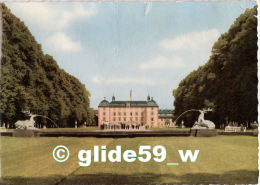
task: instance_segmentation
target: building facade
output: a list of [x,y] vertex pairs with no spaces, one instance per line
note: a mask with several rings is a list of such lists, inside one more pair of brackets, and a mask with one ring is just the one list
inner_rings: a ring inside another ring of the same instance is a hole
[[173,126],[173,110],[167,109],[161,109],[163,110],[159,110],[159,120],[158,118],[159,126],[162,127],[166,127]]
[[141,126],[154,127],[158,127],[160,126],[159,121],[159,107],[155,101],[149,96],[147,97],[147,101],[116,101],[114,96],[113,95],[111,103],[105,99],[101,101],[98,107],[98,126],[105,125],[122,125],[120,124],[129,125]]

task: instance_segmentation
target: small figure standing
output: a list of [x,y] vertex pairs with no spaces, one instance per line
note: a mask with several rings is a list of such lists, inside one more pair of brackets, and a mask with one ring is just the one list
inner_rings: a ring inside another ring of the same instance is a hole
[[183,119],[181,123],[181,128],[185,128]]

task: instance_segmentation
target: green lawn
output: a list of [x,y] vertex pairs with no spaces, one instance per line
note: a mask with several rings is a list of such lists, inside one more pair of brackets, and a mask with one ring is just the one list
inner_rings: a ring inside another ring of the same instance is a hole
[[[258,179],[257,152],[258,143],[257,137],[245,136],[220,136],[207,138],[197,137],[176,137],[124,138],[120,139],[104,138],[88,138],[56,137],[50,138],[46,137],[32,138],[19,138],[3,136],[1,138],[1,166],[2,178],[0,182],[3,184],[64,184],[103,184],[117,184],[121,183],[128,184],[149,184],[176,183],[183,184],[185,183],[194,184],[202,183],[207,184],[212,183],[241,184],[246,183],[256,184]],[[107,150],[114,149],[116,145],[122,145],[122,151],[129,149],[133,149],[137,151],[140,145],[164,145],[167,151],[167,157],[165,161],[161,163],[157,163],[152,160],[146,163],[142,163],[138,161],[131,163],[122,162],[122,163],[101,162],[93,163],[88,167],[80,167],[78,164],[78,151],[82,149],[93,149],[93,145],[107,145]],[[64,145],[68,147],[70,151],[70,157],[65,163],[57,163],[52,157],[52,151],[56,145]],[[199,149],[200,151],[197,162],[193,163],[189,162],[185,163],[181,162],[178,152],[179,149],[184,150],[190,149],[192,150]],[[166,162],[178,162],[179,166],[167,166]]]

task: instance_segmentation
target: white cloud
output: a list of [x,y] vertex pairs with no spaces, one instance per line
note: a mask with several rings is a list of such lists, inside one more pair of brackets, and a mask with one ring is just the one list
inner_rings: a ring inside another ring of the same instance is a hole
[[143,70],[158,69],[174,69],[181,68],[185,67],[185,65],[181,59],[181,58],[176,57],[172,58],[168,58],[163,56],[158,56],[146,62],[139,64],[138,68]]
[[[220,35],[217,29],[209,29],[211,30],[206,30],[198,32],[192,32],[173,38],[164,39],[158,43],[158,46],[167,52],[167,56],[162,55],[162,54],[150,60],[139,65],[139,69],[143,70],[156,69],[160,70],[161,69],[179,69],[184,68],[191,67],[191,65],[196,66],[201,65],[205,63],[210,54],[211,49],[214,43]],[[171,56],[168,55],[171,54]]]
[[38,31],[45,32],[45,39],[43,42],[50,51],[67,52],[78,52],[82,50],[82,46],[80,41],[75,41],[66,33],[68,28],[76,21],[89,19],[97,14],[97,10],[94,4],[87,3],[88,6],[84,6],[79,3],[70,3],[70,6],[56,6],[56,4],[48,2],[21,2],[19,3],[9,3],[8,5],[11,9],[14,14],[22,19],[28,25],[32,25]]
[[75,21],[77,21],[81,19],[86,19],[91,17],[97,14],[97,12],[96,7],[92,4],[87,4],[90,5],[88,8],[85,7],[80,4],[73,4],[70,9],[58,8],[50,3],[34,2],[24,2],[22,3],[12,3],[8,4],[8,5],[15,14],[25,20],[33,24],[46,31],[57,31],[63,30],[69,26]]
[[64,33],[62,32],[58,32],[50,36],[46,41],[46,46],[51,49],[60,52],[78,52],[82,50],[82,47],[80,42],[78,41],[74,41]]
[[193,50],[191,51],[198,50],[211,49],[212,46],[219,36],[220,35],[217,29],[212,29],[208,30],[199,32],[193,32],[183,35],[177,37],[172,39],[166,39],[159,42],[159,46],[164,49],[169,51],[173,51],[188,50],[186,51]]
[[97,84],[114,85],[112,84],[121,85],[133,84],[138,85],[154,85],[154,80],[146,78],[147,77],[110,77],[94,76],[91,81]]

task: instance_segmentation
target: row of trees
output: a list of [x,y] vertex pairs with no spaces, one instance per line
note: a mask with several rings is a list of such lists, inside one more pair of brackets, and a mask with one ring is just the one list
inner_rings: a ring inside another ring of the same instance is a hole
[[[201,66],[196,70],[192,72],[185,78],[181,81],[177,89],[173,90],[173,94],[175,98],[174,104],[175,108],[175,116],[179,115],[186,110],[191,109],[214,108],[214,112],[206,114],[207,118],[214,121],[217,127],[227,122],[234,121],[240,123],[252,122],[257,120],[258,111],[257,110],[258,103],[257,96],[257,85],[258,81],[257,76],[257,9],[256,5],[253,9],[248,9],[236,19],[229,29],[227,33],[222,34],[212,47],[212,55],[205,65]],[[187,114],[183,118],[187,126],[192,126],[198,115],[195,111]]]
[[[9,9],[3,3],[1,4],[3,25],[2,42],[1,75],[1,102],[0,110],[2,122],[13,124],[19,119],[23,119],[23,115],[22,110],[29,110],[34,113],[44,115],[49,117],[57,123],[61,127],[75,126],[73,125],[76,120],[79,124],[85,122],[89,124],[94,124],[94,110],[89,105],[89,100],[90,94],[82,83],[76,78],[59,68],[56,62],[51,55],[46,55],[42,52],[41,45],[37,43],[35,39],[22,21],[11,13]],[[42,120],[46,125],[48,120]]]

